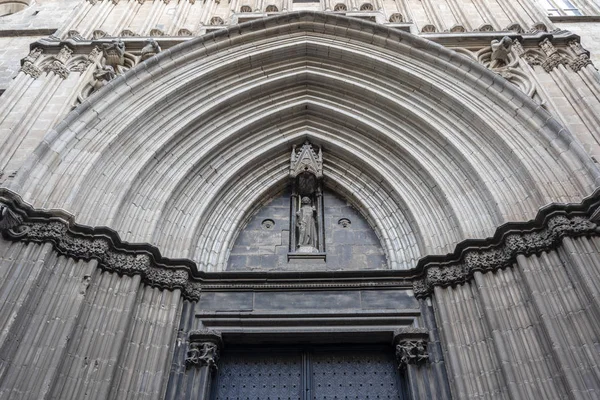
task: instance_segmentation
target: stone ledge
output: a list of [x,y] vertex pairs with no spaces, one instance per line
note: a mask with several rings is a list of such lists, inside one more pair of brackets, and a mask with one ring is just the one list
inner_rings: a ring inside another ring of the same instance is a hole
[[472,279],[475,271],[487,272],[510,267],[518,255],[530,255],[549,250],[559,245],[563,237],[590,236],[600,236],[600,229],[595,222],[600,221],[600,188],[580,203],[574,204],[551,204],[542,208],[535,219],[526,222],[506,223],[499,227],[493,237],[485,239],[468,239],[458,244],[453,253],[445,255],[429,255],[419,260],[415,268],[404,270],[321,271],[307,272],[206,272],[198,270],[195,263],[188,259],[170,259],[162,256],[158,248],[149,244],[123,242],[116,231],[106,227],[90,227],[76,224],[72,215],[63,210],[37,210],[24,202],[19,195],[5,188],[0,188],[0,230],[6,240],[43,243],[52,243],[58,253],[75,259],[98,260],[100,268],[125,275],[141,275],[146,284],[168,290],[180,289],[184,297],[193,301],[199,300],[201,290],[275,290],[290,289],[309,290],[327,288],[388,288],[407,289],[412,284],[416,298],[424,298],[431,295],[435,286],[445,287],[461,284]]

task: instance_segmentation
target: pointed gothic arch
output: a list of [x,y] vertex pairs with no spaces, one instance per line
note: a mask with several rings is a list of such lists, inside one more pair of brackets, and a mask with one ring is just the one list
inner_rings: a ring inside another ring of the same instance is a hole
[[11,187],[38,207],[68,209],[82,225],[106,225],[118,231],[125,241],[155,243],[167,257],[192,257],[202,270],[221,271],[239,226],[264,193],[277,187],[285,177],[290,143],[307,136],[328,150],[324,170],[328,184],[350,197],[377,229],[393,268],[410,268],[416,259],[428,254],[448,252],[464,238],[489,236],[502,222],[530,219],[542,205],[555,201],[578,201],[594,189],[600,176],[597,167],[553,118],[504,79],[463,56],[424,39],[403,32],[338,15],[298,12],[254,21],[208,34],[163,52],[117,78],[77,108],[47,136]]

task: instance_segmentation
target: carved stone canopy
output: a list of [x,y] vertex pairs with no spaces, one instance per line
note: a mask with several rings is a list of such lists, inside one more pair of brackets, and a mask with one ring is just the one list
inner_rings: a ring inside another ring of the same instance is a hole
[[297,152],[295,145],[293,148],[291,156],[290,173],[290,177],[294,178],[302,174],[308,173],[313,175],[318,179],[322,178],[323,174],[322,151],[319,146],[317,153],[309,141],[306,141]]

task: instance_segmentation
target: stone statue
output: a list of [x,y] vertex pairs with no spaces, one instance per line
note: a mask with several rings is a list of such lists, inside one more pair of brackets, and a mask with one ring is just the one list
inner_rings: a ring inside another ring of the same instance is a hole
[[491,43],[491,51],[492,49],[490,68],[494,68],[499,67],[503,65],[505,66],[509,64],[509,54],[510,54],[513,42],[507,35],[501,40],[493,40]]
[[108,83],[108,82],[116,77],[116,74],[112,66],[106,65],[103,67],[98,69],[93,73],[92,92],[94,92],[100,89]]
[[318,252],[317,247],[317,229],[315,216],[316,212],[316,208],[311,203],[311,199],[308,197],[303,197],[301,201],[302,204],[300,209],[296,213],[296,225],[298,230],[297,245],[298,252]]
[[115,70],[119,66],[123,66],[125,61],[124,57],[125,53],[125,45],[123,41],[119,39],[113,41],[110,43],[104,43],[102,46],[103,53],[105,60],[105,64],[112,66]]
[[141,51],[141,60],[144,61],[153,56],[157,54],[161,51],[161,49],[159,45],[155,39],[151,38],[146,40],[145,44]]

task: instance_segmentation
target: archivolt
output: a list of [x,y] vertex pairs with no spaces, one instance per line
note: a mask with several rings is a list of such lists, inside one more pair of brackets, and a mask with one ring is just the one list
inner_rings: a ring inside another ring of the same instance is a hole
[[224,267],[229,247],[250,211],[285,183],[291,145],[307,138],[323,146],[327,185],[347,196],[375,226],[393,268],[409,268],[422,255],[449,251],[461,239],[487,236],[502,222],[532,218],[540,206],[552,201],[577,201],[592,191],[599,176],[595,166],[557,122],[504,80],[465,57],[430,42],[399,31],[343,17],[302,12],[286,14],[225,29],[169,49],[123,75],[76,109],[50,134],[28,162],[13,188],[37,206],[67,208],[85,225],[109,225],[130,241],[151,241],[168,257],[192,257],[203,270],[218,270]]

